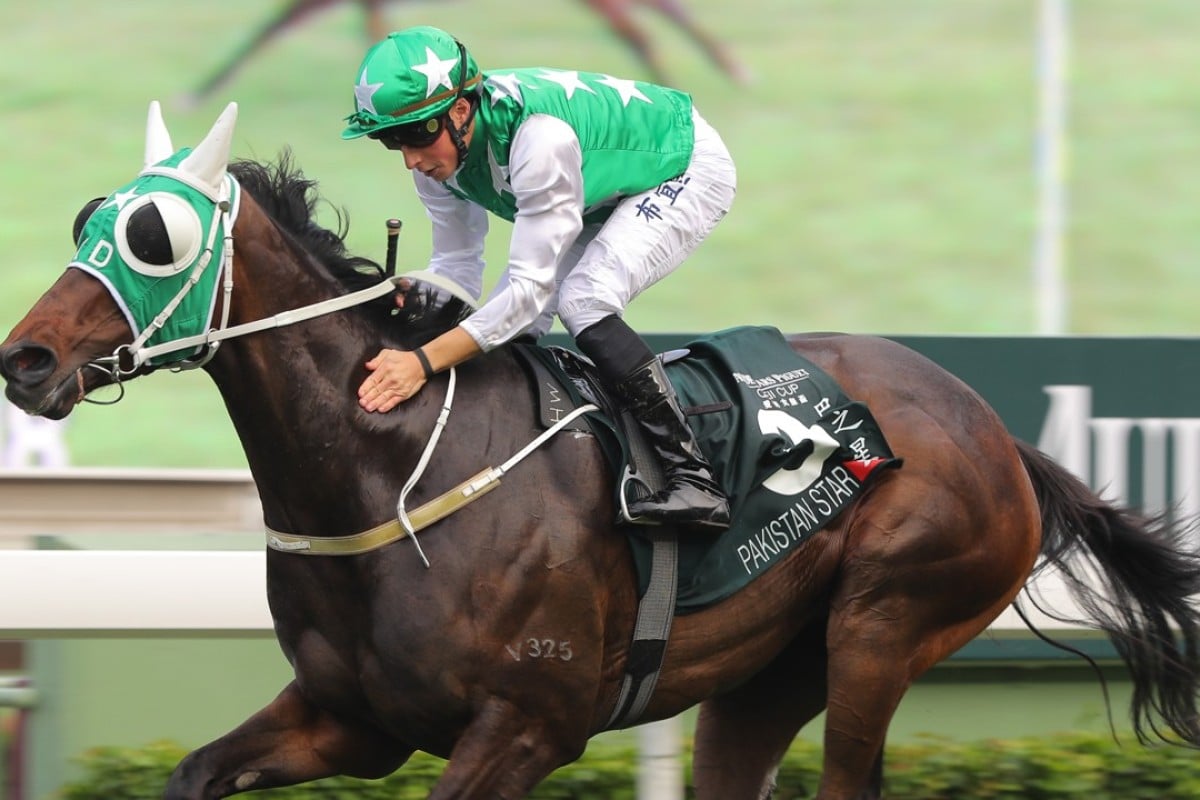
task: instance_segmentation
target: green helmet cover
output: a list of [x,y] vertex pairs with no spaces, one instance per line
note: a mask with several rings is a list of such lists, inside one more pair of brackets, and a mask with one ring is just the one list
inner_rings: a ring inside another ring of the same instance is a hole
[[351,139],[391,127],[435,118],[446,112],[458,97],[478,87],[482,75],[475,61],[462,45],[445,31],[429,26],[419,26],[392,33],[369,49],[358,70],[354,88],[355,112],[344,119],[348,124],[342,133],[342,139]]

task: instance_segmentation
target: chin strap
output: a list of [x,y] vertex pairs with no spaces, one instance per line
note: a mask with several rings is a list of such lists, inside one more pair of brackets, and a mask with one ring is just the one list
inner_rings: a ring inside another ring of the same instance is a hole
[[461,127],[456,127],[448,112],[446,116],[446,128],[457,150],[460,167],[464,164],[468,153],[468,148],[464,141],[463,136],[470,128],[479,105],[480,99],[465,98],[469,101],[470,111]]

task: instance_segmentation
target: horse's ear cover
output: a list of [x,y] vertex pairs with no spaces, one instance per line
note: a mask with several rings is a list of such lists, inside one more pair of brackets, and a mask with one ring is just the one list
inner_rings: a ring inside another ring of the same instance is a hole
[[234,128],[237,120],[238,108],[237,103],[231,102],[220,115],[206,136],[179,165],[179,171],[187,174],[199,181],[200,186],[214,199],[224,198],[224,178],[231,150]]
[[146,129],[146,140],[144,154],[144,167],[149,167],[162,161],[174,154],[175,150],[163,118],[159,101],[155,100],[150,103]]
[[[238,112],[237,102],[230,102],[219,116],[206,136],[174,169],[178,177],[206,194],[215,202],[228,199],[225,184],[225,178]],[[170,136],[162,116],[161,106],[158,101],[151,101],[147,120],[143,170],[149,171],[175,153]]]

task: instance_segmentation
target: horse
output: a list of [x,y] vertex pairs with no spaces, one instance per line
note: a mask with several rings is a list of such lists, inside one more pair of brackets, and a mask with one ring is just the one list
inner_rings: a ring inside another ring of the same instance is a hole
[[[716,37],[700,26],[680,0],[584,0],[587,7],[601,16],[613,31],[631,49],[654,82],[670,84],[670,77],[649,33],[637,20],[633,12],[634,5],[646,5],[660,13],[696,44],[722,73],[739,85],[747,85],[752,81],[750,70]],[[185,104],[196,105],[230,82],[238,71],[257,53],[276,38],[318,12],[341,5],[344,0],[292,0],[265,22],[253,36],[185,98]],[[372,43],[385,38],[389,30],[384,14],[384,0],[356,0],[365,15],[365,32]]]
[[[1197,708],[1200,563],[1177,524],[1109,504],[1049,457],[1013,436],[977,392],[924,356],[886,338],[844,334],[798,334],[787,342],[870,408],[903,465],[876,479],[850,508],[731,598],[674,619],[656,688],[637,723],[668,718],[697,705],[693,775],[698,800],[769,798],[780,761],[802,726],[826,711],[819,800],[880,798],[887,728],[905,692],[918,677],[981,633],[1047,565],[1059,571],[1089,626],[1105,631],[1128,666],[1134,687],[1130,712],[1138,738],[1200,746]],[[395,302],[396,285],[375,262],[346,252],[344,217],[333,231],[314,222],[317,183],[304,177],[286,147],[273,165],[229,158],[237,105],[229,104],[199,146],[174,153],[158,104],[151,105],[143,174],[79,215],[76,259],[0,343],[0,367],[9,400],[32,414],[63,419],[95,390],[168,368],[204,368],[222,395],[254,476],[267,529],[324,543],[395,522],[400,486],[419,504],[523,447],[542,429],[511,343],[433,378],[416,397],[387,414],[367,413],[354,394],[379,346],[414,348],[454,322],[450,304]],[[553,435],[486,493],[422,531],[419,549],[401,538],[366,552],[324,556],[269,546],[265,587],[279,643],[295,674],[278,696],[232,731],[186,755],[170,777],[165,798],[212,798],[339,775],[377,778],[395,771],[417,750],[448,759],[431,799],[525,798],[545,777],[583,754],[590,737],[607,729],[628,666],[638,599],[629,541],[615,521],[614,478],[594,434]],[[170,289],[162,302],[133,315],[135,301],[116,291],[114,252]],[[184,282],[201,292],[200,334],[157,344],[145,336],[179,307]]]

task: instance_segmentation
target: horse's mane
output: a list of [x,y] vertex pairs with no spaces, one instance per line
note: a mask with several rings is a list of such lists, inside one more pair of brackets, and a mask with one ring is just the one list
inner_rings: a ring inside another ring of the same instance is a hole
[[348,254],[344,241],[349,229],[349,217],[342,208],[333,207],[337,220],[337,231],[324,228],[315,221],[315,213],[321,198],[317,191],[317,181],[306,178],[295,164],[290,148],[284,148],[275,164],[264,164],[248,160],[235,161],[229,165],[229,171],[272,219],[292,236],[302,248],[327,267],[335,278],[349,291],[365,288],[383,279],[383,268],[373,260]]
[[[349,230],[349,217],[343,208],[332,207],[337,219],[337,230],[326,229],[315,221],[315,212],[321,198],[317,190],[317,181],[306,178],[295,163],[290,148],[284,148],[275,164],[265,164],[249,160],[236,160],[229,165],[229,171],[265,212],[309,254],[326,267],[347,292],[368,288],[385,279],[385,269],[375,261],[348,253],[344,242]],[[397,308],[389,295],[372,304],[383,317],[384,325],[402,327],[402,338],[421,344],[455,325],[470,314],[471,309],[463,302],[418,282],[407,291],[404,308]]]

